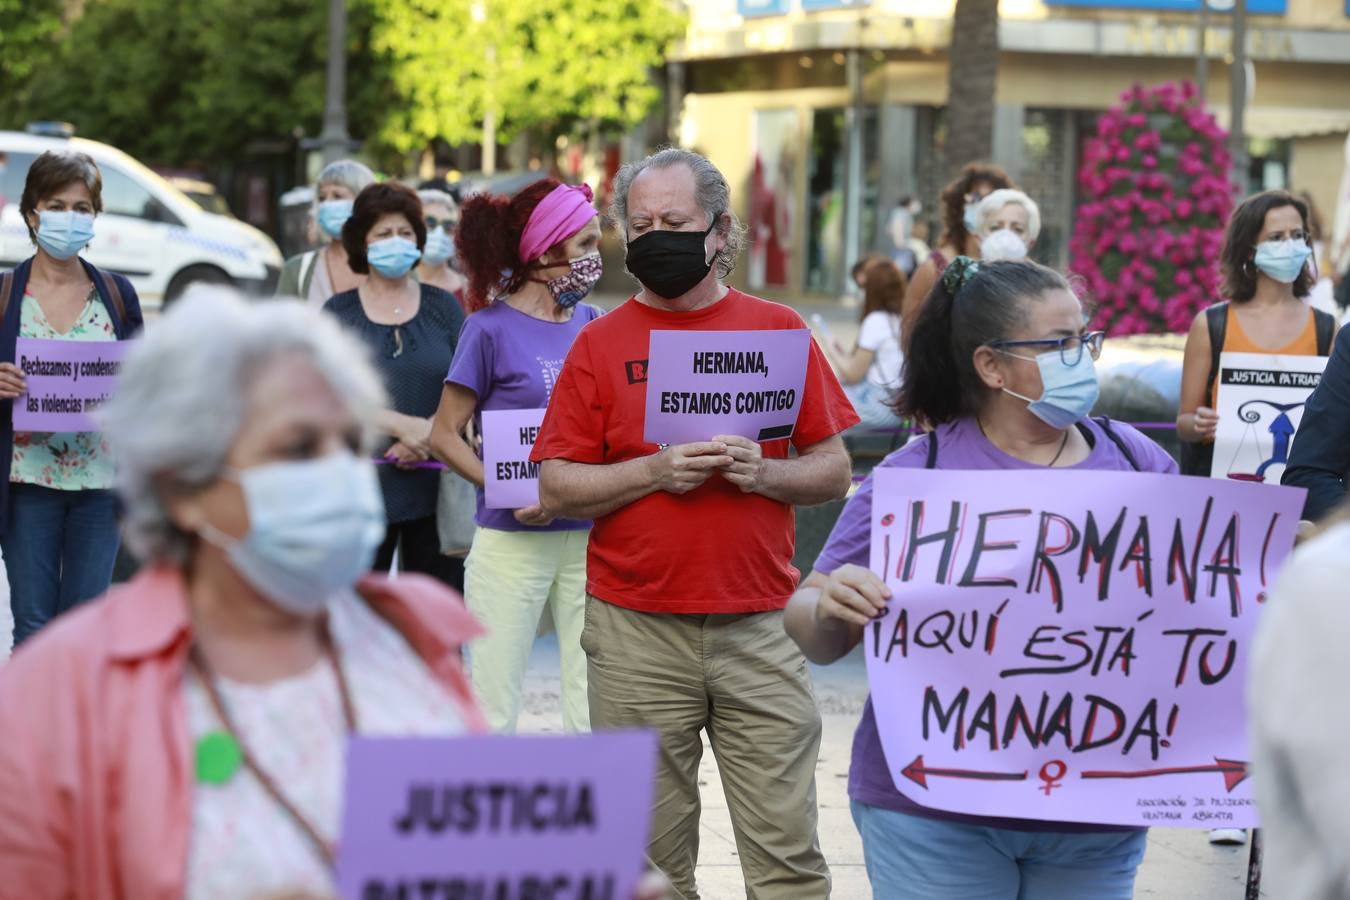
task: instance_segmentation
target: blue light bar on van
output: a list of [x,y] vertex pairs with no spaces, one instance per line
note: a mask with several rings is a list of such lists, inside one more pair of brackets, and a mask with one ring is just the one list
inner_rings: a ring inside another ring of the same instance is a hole
[[67,139],[73,138],[76,133],[76,128],[72,123],[52,121],[29,122],[26,128],[26,132],[34,135]]

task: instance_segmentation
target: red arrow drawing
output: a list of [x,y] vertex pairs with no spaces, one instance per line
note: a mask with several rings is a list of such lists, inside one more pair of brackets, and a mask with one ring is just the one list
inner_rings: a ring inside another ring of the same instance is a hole
[[954,769],[929,768],[924,766],[923,755],[918,755],[914,761],[902,770],[902,775],[927,790],[927,776],[979,780],[1018,781],[1027,780],[1028,772],[994,772]]
[[1234,788],[1249,777],[1249,762],[1215,758],[1215,764],[1195,766],[1133,771],[1083,771],[1080,776],[1085,779],[1122,779],[1145,778],[1168,775],[1218,772],[1223,774],[1227,791],[1232,792]]

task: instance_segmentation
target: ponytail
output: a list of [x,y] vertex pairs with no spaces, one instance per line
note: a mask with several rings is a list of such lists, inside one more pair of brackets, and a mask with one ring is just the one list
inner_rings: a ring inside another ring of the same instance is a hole
[[511,197],[482,193],[471,196],[462,203],[455,239],[460,268],[469,280],[464,304],[469,312],[481,310],[498,297],[510,295],[520,288],[528,276],[528,270],[518,257],[520,240],[531,214],[542,199],[562,183],[548,177],[532,184]]
[[961,392],[956,389],[960,379],[955,357],[952,351],[953,309],[960,282],[950,277],[954,266],[970,262],[966,257],[957,257],[940,276],[924,302],[907,338],[908,348],[903,365],[902,385],[896,403],[896,410],[902,416],[913,418],[934,427],[956,418],[961,408]]
[[909,349],[904,362],[902,386],[895,404],[898,413],[936,426],[978,412],[989,391],[973,365],[974,351],[994,341],[1005,339],[1027,324],[1029,303],[1051,290],[1070,288],[1061,274],[1029,260],[982,263],[960,256],[947,267],[923,305],[909,335]]

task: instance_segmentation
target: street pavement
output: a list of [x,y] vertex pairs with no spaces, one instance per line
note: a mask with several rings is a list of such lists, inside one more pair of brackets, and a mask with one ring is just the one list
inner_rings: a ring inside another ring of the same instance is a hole
[[[851,820],[846,788],[852,736],[867,694],[866,675],[861,655],[856,653],[832,667],[812,667],[813,682],[823,722],[823,735],[817,774],[820,839],[833,874],[834,900],[871,900],[859,836]],[[1247,849],[1210,847],[1204,831],[1154,829],[1136,884],[1135,897],[1165,900],[1237,900],[1244,896]],[[703,900],[740,900],[746,896],[733,833],[714,757],[706,741],[700,780],[703,796],[700,855],[697,875]],[[526,682],[520,728],[525,733],[561,731],[559,660],[556,638],[552,633],[536,641]],[[0,577],[0,659],[8,657],[12,627],[7,581]]]

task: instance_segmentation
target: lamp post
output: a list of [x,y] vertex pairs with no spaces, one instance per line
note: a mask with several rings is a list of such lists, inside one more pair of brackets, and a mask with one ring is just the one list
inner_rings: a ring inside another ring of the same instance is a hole
[[343,157],[349,152],[351,142],[349,135],[345,103],[346,61],[346,13],[345,0],[329,0],[328,19],[328,54],[326,68],[326,95],[323,125],[318,141],[324,163],[327,164]]
[[[496,47],[490,40],[485,47],[486,63],[482,145],[482,161],[481,168],[484,175],[495,174],[497,145],[496,132],[497,123],[493,87],[496,59]],[[486,0],[475,0],[471,7],[471,15],[474,22],[480,26],[486,25],[487,19]]]
[[845,110],[846,156],[845,174],[843,247],[845,268],[841,288],[847,285],[847,270],[861,255],[861,232],[863,179],[864,79],[862,51],[855,47],[845,51],[846,80],[850,100]]
[[1245,112],[1248,99],[1246,41],[1246,0],[1233,0],[1233,56],[1230,79],[1230,98],[1231,108],[1230,131],[1230,152],[1232,159],[1232,170],[1239,197],[1246,197],[1249,183],[1249,166],[1245,132]]
[[1208,60],[1207,39],[1210,4],[1209,0],[1200,0],[1198,51],[1196,62],[1196,82],[1198,94],[1202,103],[1206,103],[1208,76]]

